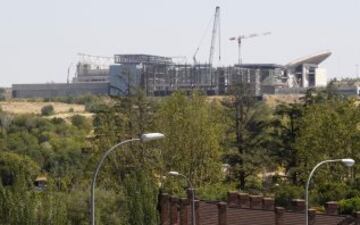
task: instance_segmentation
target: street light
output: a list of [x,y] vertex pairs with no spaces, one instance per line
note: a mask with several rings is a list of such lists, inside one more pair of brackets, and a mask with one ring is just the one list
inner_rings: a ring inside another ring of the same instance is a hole
[[110,153],[120,146],[126,143],[137,141],[145,142],[149,142],[149,141],[161,139],[165,137],[163,134],[159,133],[148,133],[140,135],[140,138],[135,138],[127,140],[124,141],[114,145],[110,149],[105,152],[100,160],[97,165],[95,172],[93,176],[91,190],[91,225],[95,225],[95,194],[96,180],[100,169],[104,161]]
[[171,171],[167,174],[174,176],[180,176],[184,178],[188,184],[188,185],[191,189],[192,193],[192,225],[196,225],[195,216],[195,208],[194,189],[192,184],[190,180],[184,175],[176,171]]
[[308,192],[310,181],[316,169],[322,165],[326,163],[341,162],[346,166],[348,167],[352,167],[353,166],[355,162],[353,159],[349,158],[344,158],[346,159],[342,159],[326,160],[322,161],[315,166],[312,170],[310,174],[306,183],[305,192],[305,217],[306,225],[310,224],[309,223],[308,212],[309,203],[308,196]]

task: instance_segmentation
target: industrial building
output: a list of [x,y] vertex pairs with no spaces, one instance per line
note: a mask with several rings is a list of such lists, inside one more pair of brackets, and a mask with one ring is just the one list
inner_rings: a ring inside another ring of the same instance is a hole
[[115,55],[112,63],[105,66],[86,62],[79,62],[76,67],[76,72],[72,82],[62,83],[30,84],[14,84],[12,87],[12,94],[14,98],[33,98],[37,97],[48,98],[62,96],[75,96],[87,94],[120,96],[131,95],[137,89],[143,89],[148,96],[161,96],[168,95],[175,91],[180,90],[187,92],[194,90],[201,90],[210,95],[221,95],[228,94],[231,87],[239,83],[247,83],[250,88],[251,92],[254,96],[262,96],[263,94],[296,93],[307,88],[325,86],[327,81],[325,71],[318,65],[332,54],[327,51],[296,60],[286,65],[270,64],[239,64],[232,66],[215,68],[207,64],[178,64],[173,62],[172,58],[160,56],[137,54]]
[[332,52],[326,51],[299,59],[293,61],[286,65],[288,75],[289,79],[289,87],[302,87],[306,88],[309,87],[313,87],[326,86],[327,80],[326,72],[323,68],[319,68],[318,65],[330,56]]
[[34,84],[12,84],[12,98],[48,98],[70,96],[79,96],[88,94],[97,95],[108,95],[109,83],[107,82],[97,82],[95,83],[89,82],[85,83],[56,83]]
[[43,97],[72,96],[87,94],[121,96],[130,95],[137,89],[143,89],[148,96],[161,96],[168,95],[175,91],[181,90],[187,92],[194,90],[201,90],[210,95],[227,95],[234,85],[240,83],[246,83],[250,90],[252,95],[259,96],[266,94],[289,93],[297,93],[311,87],[325,86],[327,81],[325,71],[318,65],[332,54],[328,51],[323,52],[296,60],[285,65],[269,64],[243,64],[241,53],[242,42],[246,39],[270,35],[271,32],[249,34],[232,37],[228,40],[237,42],[238,50],[238,65],[214,68],[213,64],[217,40],[219,44],[218,52],[221,59],[220,7],[216,7],[213,19],[209,59],[206,64],[199,64],[196,57],[201,45],[201,40],[193,56],[193,64],[175,63],[172,58],[160,56],[141,54],[119,54],[112,57],[100,57],[79,53],[80,59],[76,66],[75,76],[70,83],[70,66],[68,70],[67,83],[57,84],[52,83],[44,84],[13,84],[13,97],[18,98]]

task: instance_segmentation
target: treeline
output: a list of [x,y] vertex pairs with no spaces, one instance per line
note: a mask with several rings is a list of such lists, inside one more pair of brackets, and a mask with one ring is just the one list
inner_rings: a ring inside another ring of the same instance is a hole
[[[231,95],[223,98],[210,100],[198,91],[188,96],[180,92],[161,99],[149,99],[141,92],[131,97],[114,98],[106,101],[96,98],[94,102],[86,98],[86,104],[91,105],[91,111],[95,113],[94,118],[90,119],[78,115],[67,121],[57,118],[52,119],[31,115],[16,115],[0,112],[0,225],[35,224],[87,224],[89,217],[89,190],[91,179],[96,163],[104,152],[118,142],[135,137],[146,132],[160,132],[166,135],[165,139],[151,143],[134,143],[124,146],[108,158],[99,176],[97,191],[97,224],[158,224],[157,196],[160,191],[180,195],[185,195],[186,181],[166,175],[168,171],[175,170],[186,175],[196,187],[198,195],[203,199],[220,199],[225,197],[227,191],[237,190],[274,197],[279,205],[287,206],[291,198],[302,198],[304,194],[304,184],[310,171],[317,162],[326,159],[350,157],[359,162],[360,130],[360,112],[356,100],[342,98],[334,94],[331,87],[321,91],[309,90],[300,103],[280,104],[272,108],[250,96],[246,86],[239,85]],[[360,195],[358,165],[348,169],[339,164],[327,165],[318,170],[311,186],[311,205],[318,206],[329,200],[342,200],[342,210],[348,213],[360,207],[358,199]],[[34,182],[39,175],[48,177],[48,184],[44,190],[35,189]]]

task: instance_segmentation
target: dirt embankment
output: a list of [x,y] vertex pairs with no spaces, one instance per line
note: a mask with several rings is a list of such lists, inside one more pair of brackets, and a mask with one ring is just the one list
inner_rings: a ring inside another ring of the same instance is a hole
[[69,113],[69,112],[80,113],[84,113],[85,111],[85,106],[83,105],[74,104],[70,104],[54,102],[37,102],[15,101],[6,101],[4,102],[0,102],[0,107],[1,107],[3,111],[16,114],[41,114],[41,109],[46,105],[52,105],[56,114]]
[[14,114],[32,114],[41,115],[41,110],[44,106],[48,105],[52,105],[54,108],[54,114],[50,116],[46,116],[46,118],[61,118],[66,120],[64,121],[69,121],[70,118],[75,115],[80,115],[84,116],[88,118],[92,118],[94,114],[89,112],[85,111],[85,106],[78,104],[70,104],[55,102],[40,102],[18,101],[6,101],[4,102],[0,102],[0,106],[3,111]]
[[295,95],[265,95],[263,96],[263,100],[268,106],[273,108],[282,103],[287,104],[295,103],[299,103],[301,102],[301,98],[305,95],[293,94]]

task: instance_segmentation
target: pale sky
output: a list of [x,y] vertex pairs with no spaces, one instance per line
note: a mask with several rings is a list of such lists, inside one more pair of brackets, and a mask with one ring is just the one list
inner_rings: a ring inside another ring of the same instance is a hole
[[[42,0],[0,0],[0,86],[10,86],[14,83],[66,82],[67,67],[78,60],[77,52],[95,55],[108,56],[125,53],[142,53],[169,56],[187,56],[190,63],[192,57],[217,5],[221,7],[221,15],[222,61],[216,64],[229,65],[237,62],[237,45],[229,41],[229,37],[244,34],[271,31],[272,35],[243,41],[243,63],[272,63],[285,64],[297,58],[324,50],[331,50],[334,54],[320,66],[327,69],[329,78],[355,76],[356,72],[356,64],[360,64],[360,0],[212,0]],[[197,56],[199,61],[206,62],[209,56],[210,34],[209,30]],[[216,46],[216,59],[218,54],[218,46]]]

